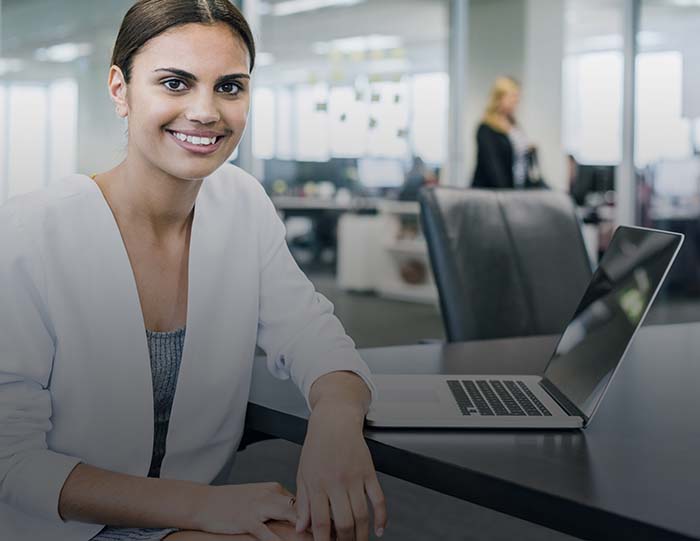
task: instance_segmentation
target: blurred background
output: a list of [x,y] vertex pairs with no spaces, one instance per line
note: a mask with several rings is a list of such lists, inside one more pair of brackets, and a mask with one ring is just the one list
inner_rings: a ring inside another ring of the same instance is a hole
[[[542,177],[552,189],[572,193],[584,226],[584,236],[593,263],[604,252],[613,224],[624,223],[671,229],[687,234],[686,243],[649,322],[700,320],[699,218],[700,214],[700,50],[696,31],[700,26],[700,1],[689,0],[248,0],[239,3],[255,29],[259,50],[254,77],[253,103],[246,137],[231,160],[259,177],[287,223],[289,244],[301,266],[336,305],[338,313],[360,346],[388,345],[444,336],[424,240],[419,229],[417,188],[434,183],[469,187],[476,160],[475,134],[494,79],[504,74],[522,84],[518,121],[537,148]],[[130,0],[0,0],[0,201],[47,185],[72,172],[92,173],[109,169],[124,157],[126,124],[115,116],[106,88],[111,47]],[[377,322],[377,313],[395,314]]]

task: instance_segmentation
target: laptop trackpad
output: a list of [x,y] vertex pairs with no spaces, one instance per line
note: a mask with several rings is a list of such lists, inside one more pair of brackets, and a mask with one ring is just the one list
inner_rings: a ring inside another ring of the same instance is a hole
[[421,403],[440,402],[439,394],[437,393],[435,389],[427,389],[424,387],[420,388],[382,389],[378,397],[378,402],[400,402]]

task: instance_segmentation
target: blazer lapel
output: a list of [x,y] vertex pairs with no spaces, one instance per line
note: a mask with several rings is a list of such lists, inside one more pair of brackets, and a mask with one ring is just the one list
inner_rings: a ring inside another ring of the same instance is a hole
[[166,452],[161,469],[161,477],[210,481],[220,472],[222,456],[231,454],[242,430],[250,383],[257,331],[258,275],[256,241],[250,231],[245,230],[248,209],[245,200],[231,198],[232,188],[226,185],[231,179],[220,177],[221,173],[216,172],[204,180],[197,197],[191,239],[189,265],[189,288],[186,338],[168,431]]
[[[50,272],[54,293],[52,303],[59,337],[57,356],[74,365],[70,373],[66,372],[65,379],[79,375],[79,380],[65,381],[59,365],[55,374],[53,390],[57,404],[75,404],[77,408],[90,410],[90,433],[90,441],[81,450],[86,461],[97,466],[138,475],[146,475],[150,464],[153,438],[153,395],[147,339],[135,279],[119,229],[109,206],[97,184],[86,175],[77,175],[71,179],[85,199],[74,207],[70,221],[76,227],[55,229],[50,249],[57,252],[50,260],[65,261],[65,265],[55,265]],[[71,449],[75,442],[54,440],[55,448]],[[72,397],[66,396],[74,385],[81,385],[81,391]],[[72,435],[72,431],[58,431],[50,437],[59,439],[61,434]]]

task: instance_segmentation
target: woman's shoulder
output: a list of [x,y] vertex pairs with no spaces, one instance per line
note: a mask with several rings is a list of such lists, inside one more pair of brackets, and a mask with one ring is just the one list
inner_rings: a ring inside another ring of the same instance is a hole
[[493,136],[498,135],[504,136],[505,135],[502,131],[497,129],[485,121],[481,121],[477,128],[477,134],[481,134]]
[[0,206],[0,216],[8,216],[22,211],[31,212],[38,212],[82,194],[86,192],[90,182],[89,177],[85,175],[73,174],[62,178],[53,182],[48,186],[22,194],[13,196]]

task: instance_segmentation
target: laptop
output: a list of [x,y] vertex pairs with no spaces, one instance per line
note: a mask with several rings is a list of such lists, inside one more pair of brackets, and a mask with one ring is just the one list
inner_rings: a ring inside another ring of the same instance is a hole
[[543,373],[539,375],[372,375],[379,393],[367,416],[367,425],[375,427],[414,427],[503,428],[507,429],[584,428],[592,419],[637,330],[641,325],[682,244],[684,236],[680,234],[637,227],[619,226],[616,231],[573,316],[565,328]]

